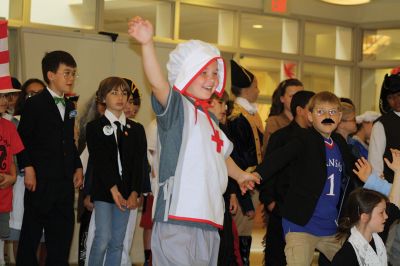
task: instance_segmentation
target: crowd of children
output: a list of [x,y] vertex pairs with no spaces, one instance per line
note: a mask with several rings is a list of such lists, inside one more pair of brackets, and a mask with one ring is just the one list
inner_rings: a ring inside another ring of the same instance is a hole
[[164,77],[153,43],[154,25],[140,17],[135,17],[128,22],[128,34],[141,45],[143,68],[152,90],[151,102],[156,118],[146,129],[134,119],[141,104],[140,92],[131,79],[114,76],[103,79],[78,123],[76,105],[68,95],[72,93],[77,74],[77,64],[72,55],[64,51],[53,51],[45,54],[42,61],[43,80],[29,79],[18,89],[7,72],[0,80],[0,239],[13,241],[16,265],[68,265],[75,221],[74,207],[75,189],[79,189],[78,216],[80,223],[78,265],[132,265],[130,253],[138,209],[142,205],[141,225],[144,229],[143,242],[146,266],[151,265],[250,265],[251,236],[256,209],[262,202],[267,232],[265,238],[265,265],[310,265],[317,249],[320,253],[320,265],[388,265],[388,260],[395,266],[400,242],[400,226],[392,226],[393,235],[386,249],[386,241],[389,228],[400,216],[400,141],[397,133],[400,128],[400,74],[386,75],[382,88],[380,105],[383,116],[369,111],[357,117],[353,103],[326,91],[315,93],[304,90],[301,81],[292,78],[282,81],[274,92],[271,112],[264,129],[256,104],[259,92],[257,77],[250,71],[231,59],[231,90],[235,98],[231,105],[225,89],[226,67],[218,49],[205,42],[194,40],[179,44],[170,54],[167,65],[168,79]]

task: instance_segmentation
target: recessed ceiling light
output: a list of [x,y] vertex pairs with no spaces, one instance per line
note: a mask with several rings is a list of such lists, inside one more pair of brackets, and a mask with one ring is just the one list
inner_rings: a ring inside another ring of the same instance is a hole
[[356,5],[365,4],[370,2],[370,0],[322,0],[323,2],[332,3],[330,4],[345,5]]
[[263,27],[263,25],[259,24],[254,24],[252,27],[256,29],[262,29]]

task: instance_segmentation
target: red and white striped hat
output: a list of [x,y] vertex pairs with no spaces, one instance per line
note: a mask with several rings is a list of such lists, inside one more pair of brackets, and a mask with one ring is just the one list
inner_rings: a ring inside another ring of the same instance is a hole
[[0,20],[0,93],[20,92],[19,91],[21,90],[15,89],[12,86],[11,78],[9,70],[9,62],[10,60],[8,46],[8,41],[7,26],[8,22],[5,20]]

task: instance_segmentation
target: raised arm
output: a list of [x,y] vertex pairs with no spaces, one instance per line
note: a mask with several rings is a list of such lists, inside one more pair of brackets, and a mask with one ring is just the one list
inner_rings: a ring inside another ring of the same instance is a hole
[[142,48],[142,59],[145,73],[152,87],[152,91],[157,100],[159,101],[162,106],[166,107],[168,99],[169,91],[169,85],[161,69],[160,65],[156,56],[153,39],[154,32],[153,25],[149,21],[142,18],[138,16],[136,16],[129,21],[128,26],[128,34],[141,44]]
[[392,157],[393,159],[391,163],[387,158],[384,158],[385,163],[387,164],[390,169],[394,171],[394,177],[392,187],[389,196],[390,201],[394,204],[399,208],[400,208],[400,151],[396,149],[390,149],[391,151]]

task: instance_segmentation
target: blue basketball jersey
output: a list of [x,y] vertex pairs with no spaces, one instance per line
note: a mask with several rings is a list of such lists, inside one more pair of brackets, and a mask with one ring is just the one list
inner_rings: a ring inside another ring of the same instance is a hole
[[309,222],[304,227],[291,222],[283,218],[282,223],[285,235],[289,232],[305,232],[317,236],[329,236],[335,234],[337,229],[336,221],[338,213],[337,207],[340,195],[341,178],[343,169],[343,163],[340,151],[338,147],[331,138],[324,140],[325,142],[327,177],[323,190],[316,205],[314,212]]

